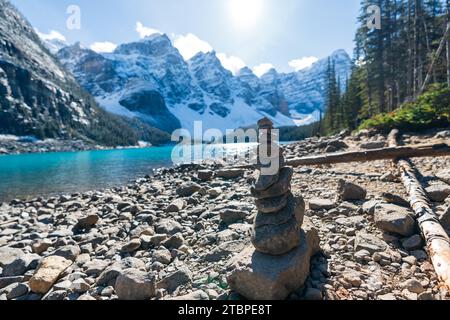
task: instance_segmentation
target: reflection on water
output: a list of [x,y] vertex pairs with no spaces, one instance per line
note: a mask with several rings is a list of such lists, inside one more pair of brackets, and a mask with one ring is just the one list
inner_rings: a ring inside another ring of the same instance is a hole
[[[174,165],[171,157],[174,146],[166,146],[142,149],[134,149],[99,151],[55,153],[0,156],[0,201],[8,201],[15,198],[25,198],[29,199],[34,197],[65,193],[74,193],[123,185],[133,181],[140,177],[152,174],[152,169]],[[225,146],[225,154],[242,153],[255,147],[255,145],[245,144],[234,144]],[[201,152],[207,158],[214,158],[222,154],[220,153],[212,154]]]

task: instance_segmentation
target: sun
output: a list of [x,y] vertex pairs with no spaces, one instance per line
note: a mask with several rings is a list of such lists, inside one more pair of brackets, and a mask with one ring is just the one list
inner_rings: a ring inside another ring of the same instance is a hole
[[264,0],[228,0],[228,7],[233,23],[236,27],[244,29],[249,28],[256,26],[263,14],[264,6]]

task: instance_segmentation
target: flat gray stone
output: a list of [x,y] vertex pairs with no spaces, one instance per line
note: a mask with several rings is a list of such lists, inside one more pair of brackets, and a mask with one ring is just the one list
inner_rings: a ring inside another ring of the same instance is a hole
[[2,267],[5,265],[9,264],[14,261],[14,260],[20,256],[24,255],[24,252],[21,250],[16,248],[4,247],[0,247],[0,267]]
[[359,232],[356,236],[355,243],[355,251],[366,250],[371,254],[373,254],[377,252],[382,252],[387,251],[388,247],[387,243],[375,236],[374,235],[363,232]]
[[278,197],[264,199],[256,200],[255,202],[259,212],[264,213],[275,213],[281,210],[287,206],[289,198],[293,195],[289,192],[287,193],[282,195]]
[[268,254],[277,255],[282,255],[299,246],[301,240],[300,237],[300,229],[304,220],[305,204],[303,198],[299,197],[291,197],[288,202],[288,206],[278,213],[273,213],[267,214],[259,213],[256,217],[251,239],[253,244],[257,251]]
[[10,263],[3,266],[3,270],[2,277],[9,277],[20,276],[24,274],[29,270],[34,269],[38,266],[39,261],[43,258],[36,254],[25,254],[16,258]]
[[195,183],[191,182],[187,183],[186,183],[177,188],[176,192],[177,194],[178,195],[182,197],[189,197],[193,195],[194,193],[198,192],[201,188],[201,186]]
[[252,187],[251,192],[252,196],[259,200],[262,199],[272,198],[282,196],[290,191],[291,184],[291,180],[294,172],[292,167],[283,167],[280,172],[279,180],[269,188],[263,191],[259,191]]
[[363,200],[366,198],[367,192],[364,188],[354,183],[350,182],[340,179],[338,183],[338,192],[341,200],[346,201],[352,201]]
[[163,234],[174,235],[182,231],[182,227],[181,224],[174,220],[170,219],[163,219],[157,223],[155,227],[155,231],[159,234]]
[[134,269],[126,269],[122,274],[117,277],[116,282],[114,287],[117,294],[120,300],[149,300],[155,296],[156,286],[156,279],[153,274]]
[[319,210],[330,210],[336,207],[336,204],[333,200],[315,198],[309,201],[309,209],[316,211]]
[[402,242],[403,247],[407,250],[410,251],[417,250],[423,248],[423,241],[421,236],[419,235],[413,235],[413,236],[408,238],[403,241]]
[[235,179],[243,177],[245,173],[245,170],[237,169],[221,169],[216,172],[216,176],[220,178],[227,179]]
[[446,183],[450,185],[450,169],[445,169],[440,171],[435,175],[438,179],[439,179]]
[[204,259],[209,262],[217,262],[227,257],[231,254],[241,252],[245,247],[245,243],[242,241],[237,240],[239,241],[234,241],[226,242],[221,244],[210,252],[205,255]]
[[376,226],[383,231],[398,234],[404,236],[411,236],[415,231],[415,221],[410,210],[406,208],[391,204],[378,204],[375,209],[375,215],[374,217]]
[[433,185],[425,189],[431,201],[436,202],[443,202],[447,199],[446,198],[450,196],[450,185],[439,184],[437,185]]
[[173,292],[179,287],[183,285],[185,285],[192,282],[192,274],[190,270],[186,268],[182,268],[177,271],[171,274],[163,279],[159,282],[158,281],[157,287],[160,289],[165,289],[169,291],[169,292]]

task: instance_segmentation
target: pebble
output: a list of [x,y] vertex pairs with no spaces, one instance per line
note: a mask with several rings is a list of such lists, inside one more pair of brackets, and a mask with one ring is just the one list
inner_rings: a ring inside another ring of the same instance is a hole
[[141,241],[138,237],[137,239],[133,239],[124,245],[122,246],[121,251],[124,253],[130,253],[134,252],[140,248],[141,244]]
[[401,284],[402,287],[413,293],[419,294],[425,291],[423,287],[419,281],[415,279],[411,279]]

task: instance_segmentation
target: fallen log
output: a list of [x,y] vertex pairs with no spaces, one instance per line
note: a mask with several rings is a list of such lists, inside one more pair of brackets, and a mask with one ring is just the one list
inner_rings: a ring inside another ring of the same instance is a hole
[[287,160],[285,164],[295,167],[306,165],[318,165],[342,163],[357,162],[365,162],[379,160],[393,160],[401,158],[429,157],[442,156],[450,156],[450,145],[443,143],[441,144],[434,144],[420,145],[397,147],[399,146],[364,151],[344,152],[315,156],[305,157]]
[[[399,169],[403,183],[408,193],[410,205],[414,212],[423,236],[427,245],[427,249],[436,272],[438,276],[446,286],[450,290],[450,239],[440,223],[437,215],[431,207],[428,196],[417,177],[415,168],[409,159],[406,158],[396,159],[395,163]],[[399,132],[398,130],[393,130],[388,138],[388,143],[392,148],[398,145],[397,141]]]

